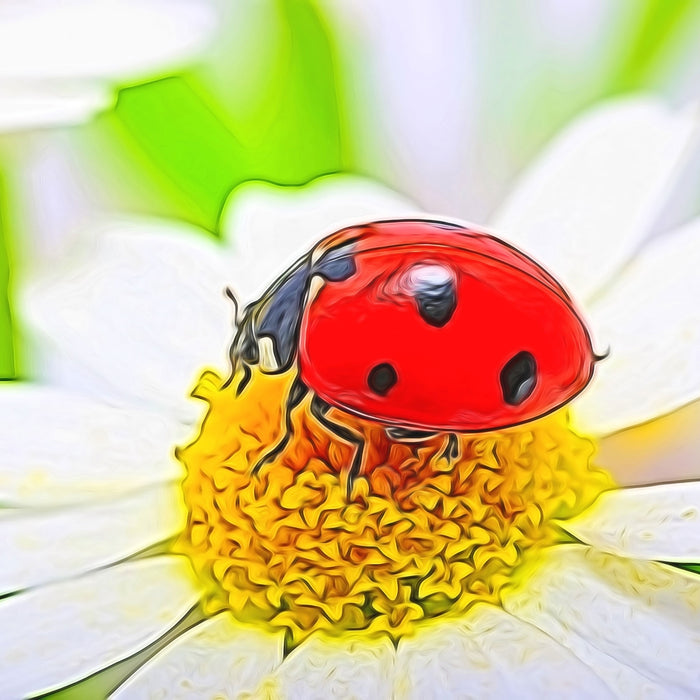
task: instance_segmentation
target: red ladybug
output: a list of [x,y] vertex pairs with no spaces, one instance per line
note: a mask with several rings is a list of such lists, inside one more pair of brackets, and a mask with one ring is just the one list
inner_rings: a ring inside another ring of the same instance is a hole
[[344,425],[329,420],[326,414],[330,406],[381,423],[393,439],[420,439],[431,435],[489,431],[529,421],[560,407],[582,391],[592,377],[596,358],[588,331],[566,290],[546,271],[526,255],[491,235],[450,223],[424,220],[389,220],[346,228],[324,239],[279,278],[260,299],[246,308],[232,347],[233,368],[243,365],[243,378],[237,390],[241,392],[251,375],[250,367],[257,364],[265,372],[279,373],[296,366],[299,374],[288,399],[287,435],[258,465],[272,458],[284,448],[290,433],[289,411],[311,390],[311,410],[329,429],[358,446],[352,472],[360,468],[362,441]]

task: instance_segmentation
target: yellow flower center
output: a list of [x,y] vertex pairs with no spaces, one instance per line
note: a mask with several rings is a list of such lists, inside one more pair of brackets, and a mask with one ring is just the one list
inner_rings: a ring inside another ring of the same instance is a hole
[[594,444],[571,431],[564,410],[523,426],[484,434],[459,436],[459,455],[452,463],[446,455],[446,435],[415,443],[390,441],[382,427],[335,410],[331,415],[365,437],[362,473],[352,483],[349,495],[347,473],[355,449],[321,425],[309,412],[309,397],[291,412],[292,437],[281,455],[254,473],[254,465],[280,439],[284,430],[284,404],[295,374],[269,375],[256,370],[243,391],[236,395],[240,376],[227,383],[211,371],[203,373],[194,395],[210,405],[197,439],[177,453],[188,470],[183,489],[189,513],[188,525],[176,548],[188,555],[206,587],[205,608],[211,614],[226,609],[241,621],[255,621],[286,632],[288,644],[296,645],[314,631],[366,630],[398,638],[413,631],[421,621],[443,615],[463,613],[478,601],[497,603],[504,587],[518,581],[518,570],[529,556],[565,537],[553,521],[571,516],[586,508],[601,491],[613,485],[607,473],[590,465]]

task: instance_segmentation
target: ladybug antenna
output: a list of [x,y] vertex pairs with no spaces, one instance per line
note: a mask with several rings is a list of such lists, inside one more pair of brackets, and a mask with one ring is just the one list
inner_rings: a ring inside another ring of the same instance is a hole
[[236,326],[240,326],[240,305],[238,300],[234,292],[231,287],[227,286],[224,291],[226,297],[230,299],[233,304],[234,308],[234,321]]
[[606,351],[602,354],[598,354],[594,353],[593,356],[595,362],[598,362],[603,360],[610,356],[611,352],[611,349],[609,345]]

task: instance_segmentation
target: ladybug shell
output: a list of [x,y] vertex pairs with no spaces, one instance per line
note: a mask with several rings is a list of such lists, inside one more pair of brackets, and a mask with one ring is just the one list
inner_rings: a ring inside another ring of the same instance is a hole
[[[595,360],[588,332],[566,291],[550,274],[522,253],[490,235],[450,224],[430,221],[384,221],[345,229],[324,240],[311,254],[311,277],[299,325],[297,359],[302,382],[328,404],[391,426],[433,431],[477,432],[514,425],[539,417],[568,402],[590,382]],[[346,274],[327,277],[313,274],[313,263],[330,260]]]

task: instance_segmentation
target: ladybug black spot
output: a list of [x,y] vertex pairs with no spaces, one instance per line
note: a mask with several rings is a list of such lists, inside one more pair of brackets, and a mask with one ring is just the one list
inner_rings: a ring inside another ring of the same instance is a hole
[[520,404],[530,396],[535,387],[537,369],[535,360],[533,355],[526,351],[521,351],[511,358],[505,365],[500,374],[500,381],[504,400],[507,404],[515,406]]
[[449,321],[455,310],[457,303],[456,287],[454,278],[450,270],[440,265],[421,265],[411,270],[409,277],[411,292],[416,301],[420,315],[427,323],[435,327],[442,327]]
[[386,395],[391,388],[396,384],[397,378],[397,373],[391,364],[386,363],[382,363],[373,367],[368,376],[368,387],[375,393],[381,395]]

